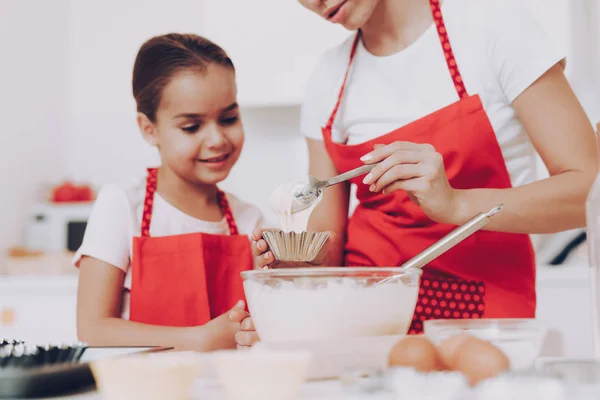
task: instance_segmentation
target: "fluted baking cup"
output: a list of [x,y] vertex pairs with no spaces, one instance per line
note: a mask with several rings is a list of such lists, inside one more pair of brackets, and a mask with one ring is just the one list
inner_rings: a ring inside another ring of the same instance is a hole
[[271,230],[262,232],[262,238],[266,241],[276,260],[281,261],[287,261],[310,262],[316,258],[328,238],[328,233],[324,232],[303,232],[299,233],[293,232],[284,232],[280,230]]

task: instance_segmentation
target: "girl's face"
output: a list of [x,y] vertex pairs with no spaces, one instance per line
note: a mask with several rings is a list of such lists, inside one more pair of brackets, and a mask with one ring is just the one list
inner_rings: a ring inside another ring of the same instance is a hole
[[244,143],[244,134],[236,99],[235,73],[230,69],[216,64],[209,64],[205,72],[190,70],[175,75],[163,90],[160,103],[156,113],[156,120],[154,124],[143,114],[138,114],[138,122],[147,141],[158,147],[163,165],[188,182],[199,184],[215,184],[225,179],[238,159]]
[[298,0],[303,6],[316,13],[325,19],[333,23],[338,23],[350,30],[356,30],[362,27],[369,19],[380,0]]

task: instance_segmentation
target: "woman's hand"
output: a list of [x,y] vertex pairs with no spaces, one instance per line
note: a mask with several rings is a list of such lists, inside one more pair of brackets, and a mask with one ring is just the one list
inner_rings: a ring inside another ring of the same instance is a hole
[[262,232],[269,229],[257,229],[252,234],[252,241],[251,245],[254,258],[254,263],[255,269],[271,268],[310,267],[326,265],[329,246],[335,238],[335,232],[331,231],[328,231],[328,238],[316,258],[311,263],[299,262],[282,262],[275,260],[274,256],[267,243],[262,237]]
[[376,145],[374,150],[360,159],[367,164],[377,164],[369,174],[364,178],[363,183],[369,185],[372,192],[382,192],[386,194],[399,190],[405,191],[414,203],[419,205],[425,214],[431,219],[440,223],[451,223],[461,219],[461,208],[458,200],[457,191],[451,187],[446,174],[442,155],[430,144],[419,144],[408,142],[395,142],[388,145]]

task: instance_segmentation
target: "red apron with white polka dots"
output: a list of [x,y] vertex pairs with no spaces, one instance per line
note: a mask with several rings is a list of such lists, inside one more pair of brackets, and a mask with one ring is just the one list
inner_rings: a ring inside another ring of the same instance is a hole
[[[528,235],[483,231],[479,231],[424,267],[419,296],[409,333],[422,333],[423,321],[430,319],[483,318],[534,318],[536,308],[534,251]],[[443,156],[446,173],[453,188],[460,189],[487,188],[511,188],[511,182],[497,138],[478,95],[469,95],[453,53],[438,0],[429,1],[448,70],[448,78],[456,89],[457,101],[424,117],[377,138],[358,145],[349,145],[332,141],[332,127],[344,95],[344,89],[353,82],[348,79],[360,37],[358,32],[349,56],[349,64],[333,111],[323,131],[324,143],[331,158],[340,173],[363,165],[359,158],[374,149],[374,145],[402,141],[431,144]],[[434,223],[403,191],[387,195],[370,192],[368,186],[362,183],[363,176],[351,180],[357,187],[358,205],[348,223],[345,250],[345,266],[399,266],[450,232],[456,226]]]
[[237,301],[245,299],[240,272],[254,268],[249,239],[246,235],[240,235],[225,194],[219,190],[217,194],[220,207],[229,227],[229,235],[215,235],[203,233],[194,233],[169,236],[150,237],[150,230],[154,198],[157,182],[157,169],[148,169],[145,200],[141,226],[141,237],[133,237],[132,278],[130,297],[130,320],[154,325],[169,326],[193,326],[202,325],[232,308]]

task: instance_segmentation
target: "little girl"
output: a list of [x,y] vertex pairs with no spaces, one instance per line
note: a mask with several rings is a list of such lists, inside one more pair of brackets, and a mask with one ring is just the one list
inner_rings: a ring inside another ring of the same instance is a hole
[[240,272],[254,268],[248,234],[263,224],[259,210],[218,189],[217,184],[225,179],[238,159],[244,142],[244,133],[237,104],[234,66],[225,52],[215,44],[197,35],[170,34],[149,39],[139,50],[133,70],[133,94],[137,103],[137,121],[144,139],[159,150],[162,163],[158,169],[149,169],[146,176],[129,185],[107,185],[100,192],[89,220],[82,245],[76,254],[74,264],[80,268],[77,313],[77,326],[79,339],[96,346],[140,346],[162,345],[202,351],[235,347],[235,336],[246,314]]

